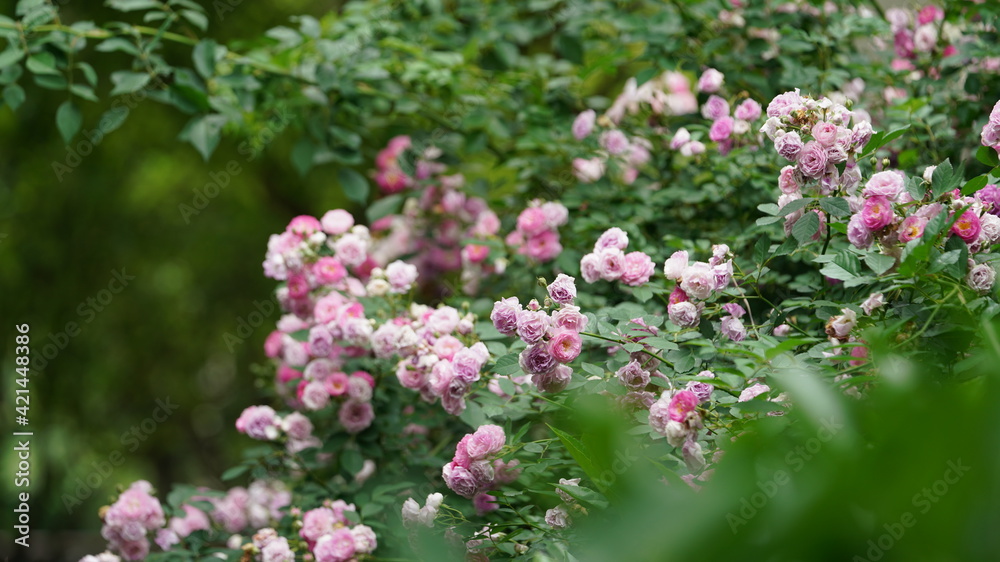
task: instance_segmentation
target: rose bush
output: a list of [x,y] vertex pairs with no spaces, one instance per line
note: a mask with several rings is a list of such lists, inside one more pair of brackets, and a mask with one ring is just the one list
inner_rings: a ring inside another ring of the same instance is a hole
[[[634,3],[621,16],[612,3],[541,2],[481,8],[492,20],[465,4],[355,2],[321,20],[302,16],[298,29],[278,27],[246,52],[165,31],[185,23],[200,29],[204,16],[195,3],[112,0],[110,6],[164,26],[159,34],[133,26],[134,48],[120,27],[62,23],[52,3],[20,2],[16,21],[0,21],[4,36],[32,38],[1,55],[6,100],[16,99],[23,66],[43,85],[89,100],[94,87],[62,77],[82,73],[78,36],[103,40],[97,51],[141,52],[151,70],[113,75],[117,91],[137,90],[168,68],[177,77],[149,96],[194,115],[182,134],[207,158],[224,130],[253,127],[240,108],[260,116],[287,103],[302,129],[291,158],[301,172],[333,162],[344,195],[364,209],[322,209],[294,218],[263,247],[263,274],[274,280],[283,315],[265,342],[261,400],[232,422],[247,444],[245,460],[221,476],[252,483],[223,492],[182,484],[159,500],[148,482],[135,482],[101,513],[109,552],[86,560],[217,557],[250,560],[474,559],[610,559],[608,544],[649,560],[627,527],[651,498],[695,504],[689,517],[661,515],[673,525],[649,543],[690,553],[693,542],[678,531],[710,519],[737,538],[743,525],[759,529],[774,520],[713,512],[738,469],[753,465],[744,443],[763,444],[772,453],[826,422],[829,447],[841,452],[887,442],[860,413],[889,399],[880,393],[922,366],[930,383],[947,395],[981,377],[983,358],[999,351],[991,322],[1000,310],[995,285],[1000,224],[1000,105],[996,93],[996,8],[987,3],[883,12],[879,3],[729,2]],[[193,69],[169,63],[163,42],[192,43]],[[57,112],[59,130],[70,140],[80,127],[76,100]],[[625,62],[613,85],[590,85],[592,73]],[[417,32],[410,21],[439,22],[440,35]],[[774,540],[768,547],[783,555],[796,552]]]

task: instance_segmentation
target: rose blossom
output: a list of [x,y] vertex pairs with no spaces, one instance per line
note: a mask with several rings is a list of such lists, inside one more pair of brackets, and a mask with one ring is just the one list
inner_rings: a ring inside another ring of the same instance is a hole
[[967,273],[966,281],[972,289],[981,294],[987,294],[992,288],[994,284],[996,275],[995,271],[988,263],[983,263],[970,268],[968,275]]
[[543,374],[552,371],[558,363],[548,350],[548,346],[540,342],[528,347],[519,354],[519,363],[523,371],[528,374]]
[[508,336],[512,335],[517,331],[519,315],[522,309],[517,297],[510,297],[495,302],[490,318],[494,326],[500,333]]
[[575,278],[564,274],[560,273],[553,282],[547,286],[547,291],[552,300],[561,304],[571,304],[577,295],[577,290],[575,284]]
[[711,95],[701,109],[702,116],[706,119],[712,120],[714,121],[729,115],[729,103],[724,99],[716,95]]
[[675,280],[680,279],[681,275],[688,266],[688,251],[675,251],[666,261],[664,265],[664,273],[667,279]]
[[970,209],[965,211],[953,225],[950,231],[969,244],[976,241],[979,236],[981,225],[978,215]]
[[281,420],[270,406],[251,406],[246,408],[236,422],[236,429],[240,432],[254,439],[263,440],[273,440],[278,437]]
[[715,277],[711,267],[707,263],[695,262],[683,270],[682,276],[681,287],[689,297],[691,297],[702,300],[707,299],[711,294],[716,285]]
[[619,130],[615,129],[613,130],[605,131],[600,136],[600,145],[611,154],[621,154],[628,150],[629,144],[628,140],[624,133]]
[[891,200],[896,198],[904,189],[904,178],[899,174],[893,171],[883,171],[873,175],[865,185],[862,194],[865,197],[881,196]]
[[562,305],[557,311],[553,312],[551,317],[555,327],[569,329],[578,332],[584,331],[589,321],[587,317],[581,313],[579,307],[572,305]]
[[622,384],[626,387],[632,390],[642,390],[650,383],[650,375],[649,371],[644,370],[638,361],[634,359],[617,370],[616,375]]
[[359,402],[351,399],[344,402],[338,413],[338,418],[342,426],[350,433],[358,433],[370,426],[374,417],[374,411],[370,402]]
[[821,145],[828,148],[832,146],[836,143],[838,134],[838,127],[834,124],[827,122],[821,121],[814,124],[810,132],[817,142]]
[[779,155],[790,161],[794,162],[803,148],[803,143],[798,133],[794,132],[789,132],[773,140],[775,148]]
[[616,227],[612,227],[602,233],[595,244],[594,249],[595,252],[608,248],[623,250],[628,246],[628,236],[626,232],[620,228]]
[[789,165],[782,168],[782,169],[779,175],[778,185],[780,190],[783,194],[798,194],[801,188],[801,183],[797,169],[793,166]]
[[749,122],[757,120],[761,115],[762,109],[759,103],[751,99],[746,99],[735,109],[734,116],[738,119]]
[[710,140],[717,142],[721,142],[727,140],[733,134],[734,124],[733,118],[728,116],[723,116],[714,121],[710,128],[709,135]]
[[481,460],[500,451],[504,446],[506,442],[506,437],[503,428],[496,425],[489,424],[480,426],[466,443],[465,448],[470,459],[475,460]]
[[551,325],[551,321],[546,312],[541,310],[535,311],[527,310],[523,310],[518,313],[517,326],[517,334],[526,344],[532,344],[540,341]]
[[905,218],[901,224],[898,231],[898,236],[900,241],[905,243],[918,238],[922,237],[926,225],[929,219],[916,215],[912,215]]
[[334,530],[329,534],[319,537],[313,550],[314,557],[316,562],[346,562],[354,556],[356,550],[355,545],[354,538],[349,529],[345,528],[339,528]]
[[670,148],[674,150],[678,150],[685,145],[690,142],[691,138],[689,131],[685,128],[682,127],[676,131],[670,142]]
[[857,315],[851,308],[845,308],[841,310],[841,315],[832,317],[827,321],[826,332],[832,337],[843,338],[848,336],[851,331],[857,325]]
[[768,392],[771,390],[769,386],[759,383],[757,383],[743,390],[738,398],[738,402],[745,402],[750,400],[763,393]]
[[625,255],[625,267],[621,279],[626,285],[633,286],[638,286],[648,282],[655,270],[654,264],[651,258],[643,252],[635,251]]
[[593,129],[596,119],[596,112],[591,108],[580,113],[575,119],[572,126],[572,134],[577,140],[581,140],[589,136]]
[[847,234],[849,242],[858,248],[865,249],[871,246],[873,242],[873,236],[871,230],[866,227],[860,213],[856,213],[851,218],[848,224],[847,230]]
[[668,406],[669,416],[672,421],[684,422],[689,414],[694,412],[699,402],[698,397],[692,392],[687,390],[683,390],[675,393],[671,398]]
[[549,351],[555,360],[561,363],[568,363],[574,359],[580,354],[582,343],[579,333],[575,331],[563,329],[555,332],[552,336],[549,342]]
[[688,301],[683,301],[668,306],[668,315],[671,322],[681,327],[694,327],[699,324],[701,311],[699,307]]
[[895,216],[891,205],[887,199],[883,196],[874,196],[867,199],[860,213],[862,223],[869,231],[877,231],[891,223]]
[[698,91],[709,94],[718,92],[722,86],[724,81],[724,74],[713,68],[708,68],[703,73],[698,80],[697,87]]
[[597,253],[599,267],[602,279],[609,281],[613,281],[618,279],[623,275],[625,264],[625,255],[621,250],[614,248],[606,248]]
[[886,304],[882,293],[873,293],[860,305],[866,315],[870,315],[875,309],[880,308]]
[[798,155],[797,160],[798,169],[806,176],[814,179],[818,179],[823,176],[826,171],[828,157],[826,148],[816,141],[810,141],[803,146]]
[[588,253],[581,260],[580,269],[581,267],[581,274],[585,282],[589,283],[593,283],[601,278],[600,259],[596,253]]

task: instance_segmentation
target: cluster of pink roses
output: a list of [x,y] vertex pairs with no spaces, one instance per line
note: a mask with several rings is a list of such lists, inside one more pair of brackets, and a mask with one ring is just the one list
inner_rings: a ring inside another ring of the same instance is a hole
[[454,307],[444,306],[435,309],[422,305],[412,304],[408,316],[398,316],[382,324],[371,334],[370,345],[376,357],[386,359],[398,354],[400,358],[396,366],[396,376],[403,387],[419,392],[425,401],[432,403],[440,399],[442,407],[450,414],[459,415],[465,408],[465,397],[470,391],[472,385],[480,380],[481,371],[491,357],[484,343],[473,340],[474,315],[470,314],[461,315]]
[[648,282],[656,269],[651,258],[643,252],[635,251],[626,254],[624,251],[628,245],[628,234],[618,227],[611,227],[600,236],[595,244],[592,252],[585,255],[581,260],[581,273],[586,283],[593,283],[600,279],[611,281],[619,280],[630,286],[638,286]]
[[[771,139],[778,154],[794,164],[782,168],[777,185],[782,193],[777,202],[779,209],[795,200],[802,198],[802,190],[813,185],[819,195],[830,195],[840,188],[852,193],[860,182],[860,171],[857,167],[855,157],[869,141],[873,132],[870,122],[863,119],[864,114],[852,112],[842,105],[824,97],[817,100],[802,95],[796,90],[777,95],[770,103],[767,109],[768,119],[760,130]],[[805,214],[804,208],[785,215],[785,232],[790,235],[793,225]],[[817,239],[825,233],[827,216],[822,210],[813,209],[819,219],[819,227],[812,239]]]
[[524,309],[516,296],[496,301],[490,316],[494,326],[502,335],[516,335],[528,346],[520,353],[519,362],[522,370],[532,377],[533,384],[542,392],[558,392],[564,389],[571,380],[572,370],[567,364],[579,356],[582,348],[582,340],[580,334],[586,327],[588,320],[573,303],[576,296],[575,278],[560,273],[555,280],[547,286],[549,298],[560,306],[550,314],[534,298]]
[[848,240],[858,248],[869,248],[877,238],[883,253],[898,258],[901,253],[901,245],[922,238],[927,224],[941,213],[948,213],[949,220],[955,219],[947,236],[956,236],[968,244],[970,255],[967,282],[976,291],[984,294],[991,290],[995,279],[995,271],[989,263],[976,263],[976,255],[988,252],[993,245],[1000,241],[1000,189],[991,184],[983,187],[971,196],[962,196],[957,189],[944,194],[936,201],[928,201],[934,166],[925,171],[922,188],[925,197],[917,201],[904,186],[903,174],[897,171],[876,172],[867,183],[861,195],[847,198],[854,212],[847,226]]
[[[167,551],[195,531],[211,530],[213,523],[221,530],[230,534],[237,533],[249,528],[258,529],[282,518],[284,508],[290,504],[291,494],[280,481],[258,481],[252,482],[249,488],[233,487],[222,497],[200,495],[192,496],[191,501],[206,501],[212,504],[214,510],[209,514],[188,504],[181,505],[184,515],[172,517],[168,522],[158,499],[152,495],[152,486],[147,481],[137,481],[122,493],[114,503],[103,511],[102,535],[108,542],[109,550],[117,552],[127,560],[141,560],[146,558],[150,551],[149,533],[155,533],[154,540],[162,550]],[[95,557],[83,557],[86,562],[117,560],[117,556],[108,552]],[[283,558],[271,558],[267,560],[283,560]],[[238,542],[240,536],[234,535]]]
[[506,444],[506,438],[503,428],[495,425],[482,425],[474,433],[465,435],[457,445],[453,460],[445,465],[442,470],[442,476],[449,489],[468,499],[472,499],[480,512],[496,509],[496,505],[491,505],[495,498],[486,493],[497,488],[501,485],[513,482],[520,475],[519,461],[513,460],[508,463],[499,458],[499,453]]
[[194,496],[193,500],[202,499],[210,502],[214,508],[210,515],[214,523],[229,533],[238,533],[247,528],[258,529],[281,519],[284,514],[284,509],[291,504],[291,493],[280,480],[256,480],[246,488],[237,486],[229,489],[224,497],[204,497]]
[[423,278],[432,279],[443,273],[461,271],[466,293],[473,293],[483,277],[503,271],[503,262],[499,256],[491,256],[490,246],[484,242],[497,238],[501,226],[499,218],[482,198],[468,196],[462,190],[465,180],[461,174],[443,175],[444,166],[434,163],[437,167],[430,169],[427,178],[418,172],[416,187],[421,190],[405,202],[402,214],[384,217],[373,225],[373,230],[388,232],[373,252],[385,261],[398,256],[414,254],[413,262]]
[[296,453],[307,448],[321,446],[320,440],[312,434],[313,425],[310,419],[300,412],[293,412],[281,418],[270,406],[251,406],[246,408],[236,422],[236,427],[238,431],[245,434],[254,439],[272,441],[278,439],[282,433],[287,438],[286,445],[289,452]]
[[[356,506],[340,500],[331,501],[327,500],[322,507],[309,510],[303,514],[299,534],[306,542],[314,560],[318,562],[346,562],[354,560],[356,556],[372,553],[377,547],[377,537],[371,528],[362,524],[353,525],[345,513],[356,512]],[[280,536],[268,534],[268,540],[279,540],[279,548],[284,552],[284,544],[280,543]]]
[[[716,69],[708,68],[701,76],[698,83],[700,92],[711,94],[701,107],[701,115],[712,122],[709,129],[709,139],[717,143],[721,154],[726,155],[736,146],[742,144],[757,144],[756,133],[751,127],[752,123],[761,117],[762,109],[759,103],[752,99],[745,99],[731,111],[730,102],[718,94],[721,90],[724,80],[723,74]],[[683,154],[696,153],[696,147],[691,146],[692,141],[687,130],[682,128],[675,133],[670,143],[672,149],[681,151]]]
[[[914,62],[917,62],[921,55],[935,59],[948,57],[958,53],[955,43],[961,41],[961,34],[957,27],[942,21],[945,15],[940,6],[928,5],[917,11],[895,8],[886,9],[885,16],[890,25],[893,36],[893,46],[896,57],[892,62],[892,69],[899,71],[908,71],[915,70]],[[932,69],[932,73],[936,76],[937,69]]]
[[687,389],[676,391],[664,391],[658,400],[651,405],[649,411],[649,424],[658,433],[666,437],[669,444],[674,447],[681,447],[684,458],[689,467],[701,468],[705,466],[702,449],[697,440],[698,431],[703,427],[700,414],[697,409],[700,404],[708,400],[708,396]]
[[555,259],[562,251],[559,235],[558,228],[566,224],[568,220],[568,209],[559,202],[544,202],[540,200],[533,200],[518,216],[515,230],[508,234],[505,241],[511,248],[537,262],[546,262]]
[[[671,322],[680,327],[695,327],[699,325],[705,301],[715,293],[724,290],[731,282],[733,271],[732,261],[729,257],[729,248],[725,244],[712,246],[713,254],[708,262],[689,262],[689,255],[687,251],[675,251],[664,263],[664,273],[666,278],[678,282],[668,298],[668,315]],[[730,313],[738,319],[742,314],[742,308],[739,313],[734,309]]]
[[[598,140],[600,148],[596,156],[589,158],[575,158],[572,163],[575,175],[580,182],[592,183],[604,176],[609,162],[614,162],[617,168],[621,170],[620,180],[627,185],[632,184],[638,176],[639,168],[651,160],[651,144],[647,139],[640,137],[629,138],[620,128],[609,128],[600,133]],[[596,113],[592,110],[587,110],[578,115],[573,125],[573,133],[578,140],[582,140],[590,135],[594,128]]]
[[397,193],[406,189],[413,184],[413,178],[404,171],[399,161],[404,152],[411,147],[412,143],[410,137],[405,135],[401,135],[390,139],[386,147],[379,152],[375,159],[376,167],[374,178],[376,183],[384,193]]
[[108,541],[109,549],[118,552],[127,560],[142,560],[149,554],[150,546],[148,534],[163,528],[166,523],[164,512],[158,499],[152,495],[153,489],[149,482],[140,480],[129,486],[107,510],[103,515],[104,524],[101,531],[102,537]]

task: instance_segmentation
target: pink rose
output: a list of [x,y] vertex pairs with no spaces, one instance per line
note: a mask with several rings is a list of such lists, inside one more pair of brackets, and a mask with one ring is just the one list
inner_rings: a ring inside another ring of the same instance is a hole
[[874,174],[865,185],[862,194],[865,197],[881,196],[891,200],[896,198],[904,189],[904,179],[902,175],[894,171],[882,171]]
[[580,354],[582,343],[579,333],[573,330],[563,329],[555,332],[550,339],[549,344],[549,351],[555,360],[561,363],[569,363]]
[[875,196],[867,199],[861,211],[861,221],[867,229],[874,232],[890,224],[895,217],[891,203],[883,196]]
[[466,450],[469,456],[473,460],[483,459],[500,451],[506,443],[506,436],[502,427],[495,425],[482,425],[472,434],[472,438],[466,443]]
[[594,127],[596,116],[596,112],[591,108],[580,113],[573,122],[572,129],[572,134],[577,140],[581,140],[590,135]]
[[810,141],[803,146],[798,155],[797,160],[797,166],[801,173],[806,176],[815,179],[819,179],[826,171],[828,157],[826,148],[816,141]]
[[621,280],[626,284],[630,286],[638,286],[648,282],[654,272],[655,268],[654,264],[651,258],[643,252],[636,251],[625,254],[625,265]]

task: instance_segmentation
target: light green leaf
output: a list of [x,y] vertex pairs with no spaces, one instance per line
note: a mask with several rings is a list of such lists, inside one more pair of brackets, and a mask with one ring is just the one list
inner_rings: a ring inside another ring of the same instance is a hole
[[78,106],[69,100],[61,104],[57,110],[56,115],[57,126],[63,138],[64,142],[68,144],[74,135],[79,131],[82,121],[82,117]]

